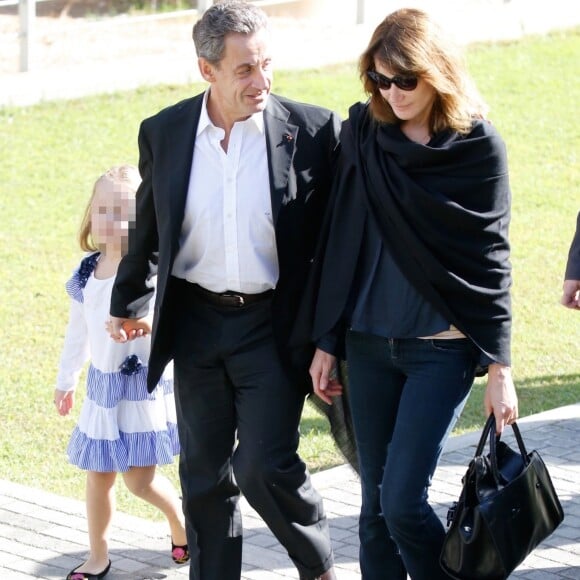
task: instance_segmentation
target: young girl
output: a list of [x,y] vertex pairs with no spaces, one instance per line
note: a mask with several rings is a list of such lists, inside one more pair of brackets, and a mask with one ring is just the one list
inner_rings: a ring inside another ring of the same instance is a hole
[[61,416],[69,415],[74,403],[74,391],[84,363],[90,358],[87,380],[87,394],[67,450],[70,462],[87,472],[86,497],[90,553],[88,560],[68,574],[67,580],[103,579],[111,567],[108,550],[108,535],[115,507],[114,485],[117,473],[122,473],[125,484],[132,493],[160,509],[168,520],[172,541],[172,558],[177,563],[185,563],[189,558],[182,509],[177,492],[167,479],[156,472],[156,465],[169,464],[179,452],[172,377],[164,376],[154,391],[149,395],[146,386],[147,365],[150,342],[147,329],[133,329],[139,339],[123,343],[115,343],[106,331],[112,286],[119,262],[127,249],[128,235],[135,214],[135,195],[140,179],[136,167],[125,165],[111,168],[96,181],[79,233],[80,247],[88,253],[65,287],[71,298],[71,307],[54,397],[55,407]]

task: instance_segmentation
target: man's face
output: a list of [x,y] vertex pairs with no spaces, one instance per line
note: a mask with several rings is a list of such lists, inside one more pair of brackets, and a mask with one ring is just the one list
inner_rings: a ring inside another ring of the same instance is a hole
[[226,36],[224,56],[217,66],[210,64],[204,58],[199,59],[202,76],[211,83],[208,111],[213,122],[219,125],[221,120],[230,125],[265,109],[273,78],[269,45],[269,32],[263,29],[249,35],[233,33]]

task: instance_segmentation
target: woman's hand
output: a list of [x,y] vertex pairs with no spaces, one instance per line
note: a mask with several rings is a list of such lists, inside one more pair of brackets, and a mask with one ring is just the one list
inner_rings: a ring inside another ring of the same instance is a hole
[[320,349],[316,349],[309,371],[312,379],[314,392],[318,397],[328,404],[332,406],[332,397],[342,395],[342,386],[337,378],[337,362],[336,357]]
[[495,417],[496,427],[496,433],[501,433],[506,425],[513,423],[518,417],[518,403],[517,396],[513,382],[510,367],[497,363],[489,364],[488,373],[488,379],[484,399],[484,404],[487,417],[493,412]]

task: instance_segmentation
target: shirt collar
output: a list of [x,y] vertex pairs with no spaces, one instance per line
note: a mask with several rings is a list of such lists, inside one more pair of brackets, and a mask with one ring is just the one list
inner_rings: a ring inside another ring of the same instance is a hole
[[[204,94],[197,130],[196,137],[208,129],[220,129],[214,125],[209,116],[207,109],[207,101],[209,96],[210,88],[208,87]],[[260,134],[264,134],[264,125],[263,110],[252,115],[244,121],[239,122],[242,123],[247,123],[248,125],[252,125],[257,129]]]

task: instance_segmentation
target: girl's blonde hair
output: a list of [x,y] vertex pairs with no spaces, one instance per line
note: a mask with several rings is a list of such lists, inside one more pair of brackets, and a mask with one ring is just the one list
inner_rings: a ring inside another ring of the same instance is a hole
[[132,165],[121,165],[112,167],[99,177],[95,182],[92,193],[85,210],[81,224],[79,229],[78,238],[80,246],[83,251],[89,252],[98,250],[97,244],[94,241],[91,234],[92,225],[91,218],[91,209],[97,190],[99,184],[104,181],[108,181],[129,186],[132,193],[135,195],[141,181],[138,169]]
[[445,129],[451,129],[463,134],[470,130],[474,118],[483,118],[487,113],[487,107],[469,76],[461,54],[427,13],[417,9],[406,8],[395,11],[385,18],[374,31],[368,46],[359,61],[359,73],[365,91],[370,97],[370,112],[377,121],[396,125],[399,121],[388,103],[382,96],[376,84],[367,77],[366,72],[375,69],[375,60],[379,61],[394,74],[418,77],[434,88],[436,95],[430,117],[430,131],[436,133]]

